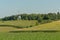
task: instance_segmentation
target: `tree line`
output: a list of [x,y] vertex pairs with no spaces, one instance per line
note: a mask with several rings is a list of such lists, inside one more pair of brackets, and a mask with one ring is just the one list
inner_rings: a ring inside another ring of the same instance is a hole
[[2,18],[2,21],[15,20],[38,20],[39,23],[45,23],[57,20],[60,20],[60,13],[58,11],[57,13],[53,13],[43,14],[22,14],[14,15]]

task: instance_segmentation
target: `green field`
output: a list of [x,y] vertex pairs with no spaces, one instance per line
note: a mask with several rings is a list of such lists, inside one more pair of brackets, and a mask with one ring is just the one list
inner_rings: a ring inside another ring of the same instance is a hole
[[[60,21],[52,21],[54,22],[44,24],[36,25],[37,21],[35,20],[29,20],[31,21],[27,20],[17,20],[13,21],[0,21],[0,31],[2,28],[8,30],[9,29],[14,29],[27,30],[60,30]],[[19,29],[19,27],[20,27],[20,28]],[[8,29],[6,29],[6,28],[7,28]]]
[[0,26],[6,26],[10,27],[8,26],[13,27],[22,27],[25,28],[23,27],[35,26],[37,21],[35,20],[13,20],[15,21],[11,20],[13,21],[0,21]]
[[[15,21],[4,21],[4,22],[3,21],[0,21],[0,40],[60,40],[60,21],[55,21],[50,23],[46,23],[46,24],[40,24],[40,25],[36,25],[36,23],[37,21],[36,20],[34,21],[34,20],[28,21],[28,20],[23,20],[23,21],[22,20],[17,20],[17,21],[15,20]],[[29,27],[29,28],[16,28],[15,26],[19,27],[18,26],[20,27],[21,26],[21,27],[26,27],[27,26],[33,25],[33,27]],[[38,32],[35,31],[32,31],[32,30],[37,30]],[[58,30],[59,32],[55,31]],[[52,30],[52,31],[49,31],[49,30]],[[44,30],[43,32],[42,30]],[[54,32],[53,30],[55,30]],[[38,30],[39,30],[39,31]],[[45,30],[46,30],[46,31]],[[48,31],[47,30],[48,30]]]
[[37,21],[35,20],[16,20],[14,21],[0,21],[0,32],[6,32],[14,30],[20,30],[26,28],[32,27],[35,26]]
[[20,32],[18,33],[0,33],[0,40],[60,40],[60,32]]
[[54,21],[50,23],[42,24],[29,28],[21,29],[24,30],[59,30],[60,32],[60,21]]

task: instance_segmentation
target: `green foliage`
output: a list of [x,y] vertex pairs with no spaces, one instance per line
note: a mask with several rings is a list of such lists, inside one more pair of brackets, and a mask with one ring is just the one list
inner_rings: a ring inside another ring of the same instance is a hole
[[30,25],[30,27],[33,27],[33,25]]
[[[16,19],[23,20],[36,20],[40,23],[45,23],[52,22],[50,20],[56,21],[54,20],[60,20],[60,13],[58,11],[57,13],[53,13],[43,14],[24,14],[14,15],[2,18],[3,21],[14,20],[18,20]],[[21,18],[19,18],[20,15]]]
[[36,22],[36,26],[39,25],[39,22]]
[[44,15],[43,20],[49,20],[49,16],[48,15]]
[[60,19],[60,13],[58,11],[57,14],[57,19]]

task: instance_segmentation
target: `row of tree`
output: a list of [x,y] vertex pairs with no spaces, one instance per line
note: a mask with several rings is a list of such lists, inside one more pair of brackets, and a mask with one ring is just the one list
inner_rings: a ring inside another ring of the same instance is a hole
[[49,22],[55,20],[60,20],[60,13],[58,11],[57,13],[53,13],[43,14],[24,14],[14,15],[2,18],[3,21],[12,20],[38,20],[38,22],[43,23],[43,20],[45,22]]

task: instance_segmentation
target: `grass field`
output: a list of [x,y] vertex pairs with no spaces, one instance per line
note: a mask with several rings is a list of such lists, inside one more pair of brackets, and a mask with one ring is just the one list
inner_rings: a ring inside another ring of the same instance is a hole
[[0,33],[0,40],[60,40],[60,32],[20,32],[18,33]]
[[22,30],[60,30],[60,21],[54,21],[50,23],[43,24],[33,27],[26,29],[26,28]]
[[[37,21],[35,20],[27,21],[29,20],[16,20],[18,21],[14,20],[16,21],[6,21],[2,22],[1,20],[0,24],[0,28],[4,28],[2,29],[7,28],[8,30],[9,27],[13,29],[18,29],[15,27],[28,27],[30,28],[19,28],[19,30],[60,30],[60,21],[54,21],[50,23],[43,24],[37,25],[36,24]],[[31,25],[32,27],[30,27]],[[35,27],[33,27],[33,26],[34,26]]]
[[37,20],[36,22],[36,20],[17,20],[13,21],[0,21],[0,26],[5,26],[16,27],[27,27],[36,25]]
[[26,28],[30,27],[35,26],[37,21],[35,20],[27,21],[29,20],[17,20],[13,21],[0,21],[0,32],[8,32],[9,31],[21,29],[26,27]]
[[[1,20],[0,25],[0,40],[60,40],[60,21],[55,21],[50,23],[42,24],[41,24],[37,26],[26,28],[18,28],[20,29],[14,27],[17,26],[24,26],[31,25],[35,25],[36,21],[32,21],[34,20],[30,21],[24,20],[25,21],[20,20],[18,21],[6,21],[2,22]],[[41,31],[35,32],[31,32],[31,30],[59,30],[59,32],[55,31]],[[30,23],[29,24],[29,22],[30,22]],[[30,31],[29,32],[29,30],[30,30]],[[12,31],[12,32],[11,33],[11,31]],[[24,32],[25,31],[27,32]]]

